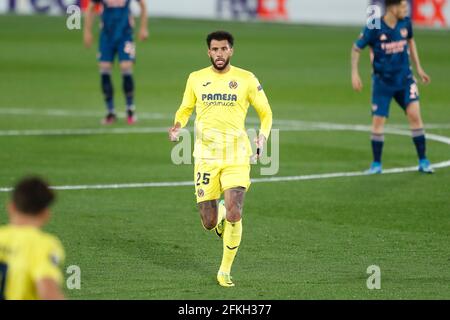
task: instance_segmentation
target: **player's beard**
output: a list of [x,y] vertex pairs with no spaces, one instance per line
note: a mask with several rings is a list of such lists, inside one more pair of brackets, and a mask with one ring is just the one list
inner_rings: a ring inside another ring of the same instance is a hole
[[220,71],[224,70],[228,66],[230,62],[230,58],[226,59],[224,62],[223,66],[220,67],[216,65],[216,64],[213,58],[211,57],[210,59],[213,66],[216,70]]

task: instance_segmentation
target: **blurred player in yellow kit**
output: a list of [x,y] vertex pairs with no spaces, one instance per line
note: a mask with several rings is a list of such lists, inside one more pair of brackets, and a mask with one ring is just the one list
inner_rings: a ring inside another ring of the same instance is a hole
[[38,178],[31,177],[24,179],[17,184],[12,195],[12,200],[8,205],[10,224],[6,226],[0,227],[0,300],[39,300],[64,299],[61,287],[63,277],[60,268],[64,258],[64,251],[59,239],[40,230],[50,219],[49,205],[54,201],[54,195],[45,182]]
[[[194,178],[197,201],[203,225],[208,230],[214,230],[217,235],[223,239],[223,256],[221,265],[217,275],[217,280],[221,286],[228,287],[234,286],[230,275],[231,267],[241,241],[242,233],[242,213],[245,194],[250,185],[250,160],[252,156],[252,150],[245,128],[245,119],[250,104],[255,108],[261,121],[260,132],[255,141],[258,149],[257,158],[269,136],[272,124],[272,112],[266,96],[257,78],[250,72],[230,65],[230,60],[233,54],[234,37],[229,33],[221,30],[207,35],[208,55],[211,60],[212,66],[191,73],[188,79],[182,103],[175,117],[174,126],[169,129],[169,139],[177,142],[180,129],[186,125],[192,113],[196,108],[194,157],[195,161]],[[224,195],[224,201],[219,201],[222,191]]]

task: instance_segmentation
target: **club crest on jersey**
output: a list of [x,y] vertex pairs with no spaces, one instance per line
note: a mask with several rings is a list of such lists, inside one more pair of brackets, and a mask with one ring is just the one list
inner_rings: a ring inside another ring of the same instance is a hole
[[237,89],[238,85],[239,84],[235,81],[230,81],[229,85],[230,89]]
[[408,30],[406,28],[402,28],[400,31],[400,33],[403,38],[406,38],[408,35]]
[[204,195],[204,190],[202,189],[198,189],[198,190],[197,194],[199,198],[203,197]]
[[384,34],[383,33],[380,37],[380,41],[386,41],[387,40],[387,36]]

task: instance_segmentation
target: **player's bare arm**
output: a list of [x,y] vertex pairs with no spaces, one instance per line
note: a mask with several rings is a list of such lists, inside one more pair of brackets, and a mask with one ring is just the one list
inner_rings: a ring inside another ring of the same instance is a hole
[[148,33],[148,25],[147,20],[148,22],[146,0],[141,0],[140,2],[139,0],[140,10],[140,28],[138,37],[140,41],[143,41],[147,39],[149,34]]
[[414,39],[413,38],[408,40],[408,42],[410,49],[410,55],[415,67],[418,74],[424,84],[428,84],[432,81],[431,80],[430,76],[424,71],[421,65],[419,56],[416,43]]
[[360,54],[361,50],[355,45],[353,45],[351,52],[351,71],[352,85],[354,90],[359,92],[362,91],[363,86],[361,78],[359,72],[359,66]]
[[84,44],[86,48],[90,48],[92,45],[93,41],[92,28],[93,22],[95,18],[95,6],[93,2],[90,2],[86,10],[85,14],[84,31],[83,36]]
[[37,282],[36,285],[37,290],[39,298],[42,300],[64,300],[65,298],[60,288],[60,287],[55,280],[51,279],[42,279]]

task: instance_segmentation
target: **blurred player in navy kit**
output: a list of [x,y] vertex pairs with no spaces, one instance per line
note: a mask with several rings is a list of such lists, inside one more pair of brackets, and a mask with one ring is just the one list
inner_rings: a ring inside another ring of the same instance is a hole
[[381,159],[384,140],[384,125],[389,113],[390,102],[393,98],[405,112],[411,128],[413,141],[416,147],[419,160],[418,171],[431,174],[433,170],[426,156],[426,141],[423,122],[420,111],[418,87],[413,75],[409,59],[411,57],[417,72],[424,84],[428,84],[431,80],[421,66],[415,42],[413,38],[413,32],[411,20],[407,17],[408,5],[407,0],[386,0],[386,13],[381,19],[379,29],[366,26],[359,38],[355,43],[352,50],[352,84],[355,91],[362,91],[362,83],[358,69],[360,51],[369,45],[372,53],[373,74],[372,79],[373,83],[372,92],[372,139],[373,161],[367,173],[372,174],[382,173]]
[[[86,47],[90,47],[93,41],[92,30],[92,26],[95,15],[95,4],[102,4],[103,8],[98,60],[101,77],[101,85],[105,100],[107,109],[107,114],[103,121],[103,124],[113,124],[117,119],[113,98],[114,92],[111,77],[112,68],[115,56],[117,54],[123,81],[123,89],[126,101],[127,124],[135,124],[136,118],[134,100],[134,93],[133,66],[135,59],[135,45],[133,41],[133,29],[134,21],[131,15],[130,6],[132,0],[91,0],[86,11],[84,33],[84,43]],[[141,11],[140,18],[140,26],[138,38],[142,41],[148,38],[146,0],[135,0],[139,2]]]

